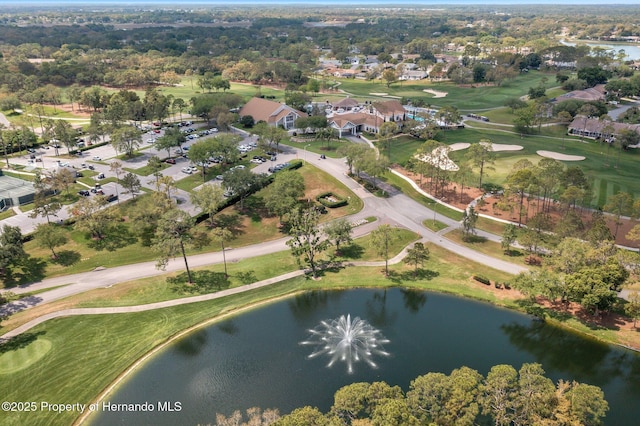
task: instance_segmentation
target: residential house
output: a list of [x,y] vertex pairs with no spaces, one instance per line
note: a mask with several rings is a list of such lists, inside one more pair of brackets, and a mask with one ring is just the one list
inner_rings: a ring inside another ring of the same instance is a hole
[[294,128],[294,123],[298,118],[307,116],[307,114],[281,103],[256,97],[250,100],[240,109],[239,114],[241,117],[246,116],[252,116],[256,122],[263,121],[272,126],[280,126],[288,130]]
[[592,101],[604,101],[606,97],[606,92],[604,84],[598,84],[596,86],[582,90],[575,90],[559,96],[555,98],[555,101],[558,102],[571,99],[576,100],[587,102]]
[[[568,126],[568,134],[593,139],[605,139],[610,142],[623,130],[633,130],[640,133],[640,125],[636,124],[619,123],[611,121],[601,120],[597,118],[587,118],[586,116],[578,115],[574,119]],[[606,128],[611,125],[610,129]]]

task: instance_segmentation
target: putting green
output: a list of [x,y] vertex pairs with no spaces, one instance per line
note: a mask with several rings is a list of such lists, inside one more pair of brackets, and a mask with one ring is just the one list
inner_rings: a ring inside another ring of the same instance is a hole
[[23,347],[0,354],[0,374],[10,374],[25,369],[36,362],[49,352],[52,346],[52,343],[46,339],[39,338]]

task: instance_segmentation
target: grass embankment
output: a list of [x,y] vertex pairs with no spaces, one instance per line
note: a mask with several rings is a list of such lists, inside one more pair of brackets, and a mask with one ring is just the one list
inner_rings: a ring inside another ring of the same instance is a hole
[[[392,265],[390,278],[385,278],[380,267],[356,267],[324,272],[321,280],[315,281],[300,277],[249,292],[210,301],[139,313],[72,317],[56,319],[40,325],[21,336],[14,344],[14,350],[4,347],[0,358],[14,366],[13,370],[2,375],[0,391],[6,400],[23,401],[77,402],[88,404],[106,387],[139,358],[185,329],[256,303],[305,290],[365,287],[402,286],[455,293],[508,306],[515,306],[511,299],[498,297],[514,295],[511,291],[491,292],[469,279],[472,274],[479,273],[497,280],[506,280],[508,275],[458,257],[435,246],[429,246],[431,257],[416,280],[412,268],[403,264]],[[44,411],[32,413],[9,413],[2,422],[8,425],[35,424],[70,424],[77,415],[73,413],[56,414]],[[21,358],[24,350],[34,352],[28,360]]]
[[[188,297],[204,293],[198,291],[198,287],[173,284],[171,279],[185,273],[164,274],[152,277],[121,283],[115,286],[101,288],[26,310],[12,315],[0,325],[0,334],[5,333],[42,315],[66,309],[76,308],[138,305]],[[248,283],[255,282],[297,270],[299,265],[288,249],[279,252],[247,259],[237,262],[228,262],[227,267],[229,277],[222,288],[236,288]],[[318,256],[318,261],[380,261],[384,260],[370,243],[370,235],[355,239],[351,245],[341,247],[341,254],[336,256],[334,248]],[[389,252],[392,257],[419,237],[409,230],[393,228],[394,237],[389,245]],[[193,269],[194,274],[204,271],[223,274],[224,265],[218,264],[211,266]]]

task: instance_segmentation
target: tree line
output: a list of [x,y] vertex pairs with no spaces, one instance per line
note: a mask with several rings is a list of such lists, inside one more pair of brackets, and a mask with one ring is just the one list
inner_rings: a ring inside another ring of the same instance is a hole
[[411,381],[408,392],[404,392],[399,386],[392,386],[384,382],[354,383],[341,388],[335,393],[333,406],[325,413],[314,407],[308,406],[295,409],[291,413],[282,416],[274,409],[262,410],[255,408],[247,410],[248,421],[243,423],[243,415],[239,410],[227,417],[221,414],[215,415],[218,426],[237,425],[313,426],[346,425],[400,426],[429,424],[441,426],[456,425],[494,424],[498,426],[521,425],[601,425],[608,409],[608,404],[601,389],[595,386],[574,381],[559,380],[556,385],[546,375],[540,364],[523,364],[519,370],[510,365],[492,366],[486,377],[470,367],[459,367],[448,374],[433,372],[420,376]]

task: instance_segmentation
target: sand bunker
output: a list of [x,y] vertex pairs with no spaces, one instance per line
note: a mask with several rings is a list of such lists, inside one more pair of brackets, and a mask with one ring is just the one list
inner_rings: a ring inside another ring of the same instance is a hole
[[372,92],[371,94],[370,92],[370,95],[375,96],[386,96],[389,94],[387,93],[376,93]]
[[518,151],[523,149],[523,146],[518,145],[500,144],[492,144],[492,149],[494,152],[505,151]]
[[441,146],[435,149],[429,154],[417,155],[414,157],[421,161],[429,163],[443,170],[448,171],[458,171],[459,169],[458,165],[451,160],[448,156],[448,152],[450,151],[450,148],[446,146]]
[[578,161],[585,160],[586,157],[582,156],[573,155],[569,155],[550,151],[541,150],[536,152],[539,155],[543,157],[550,158],[563,161]]
[[455,143],[449,146],[449,147],[451,151],[455,151],[462,150],[469,148],[470,144],[471,143]]
[[437,91],[432,89],[423,89],[424,92],[435,95],[434,96],[434,98],[441,98],[446,97],[448,93],[446,92]]

